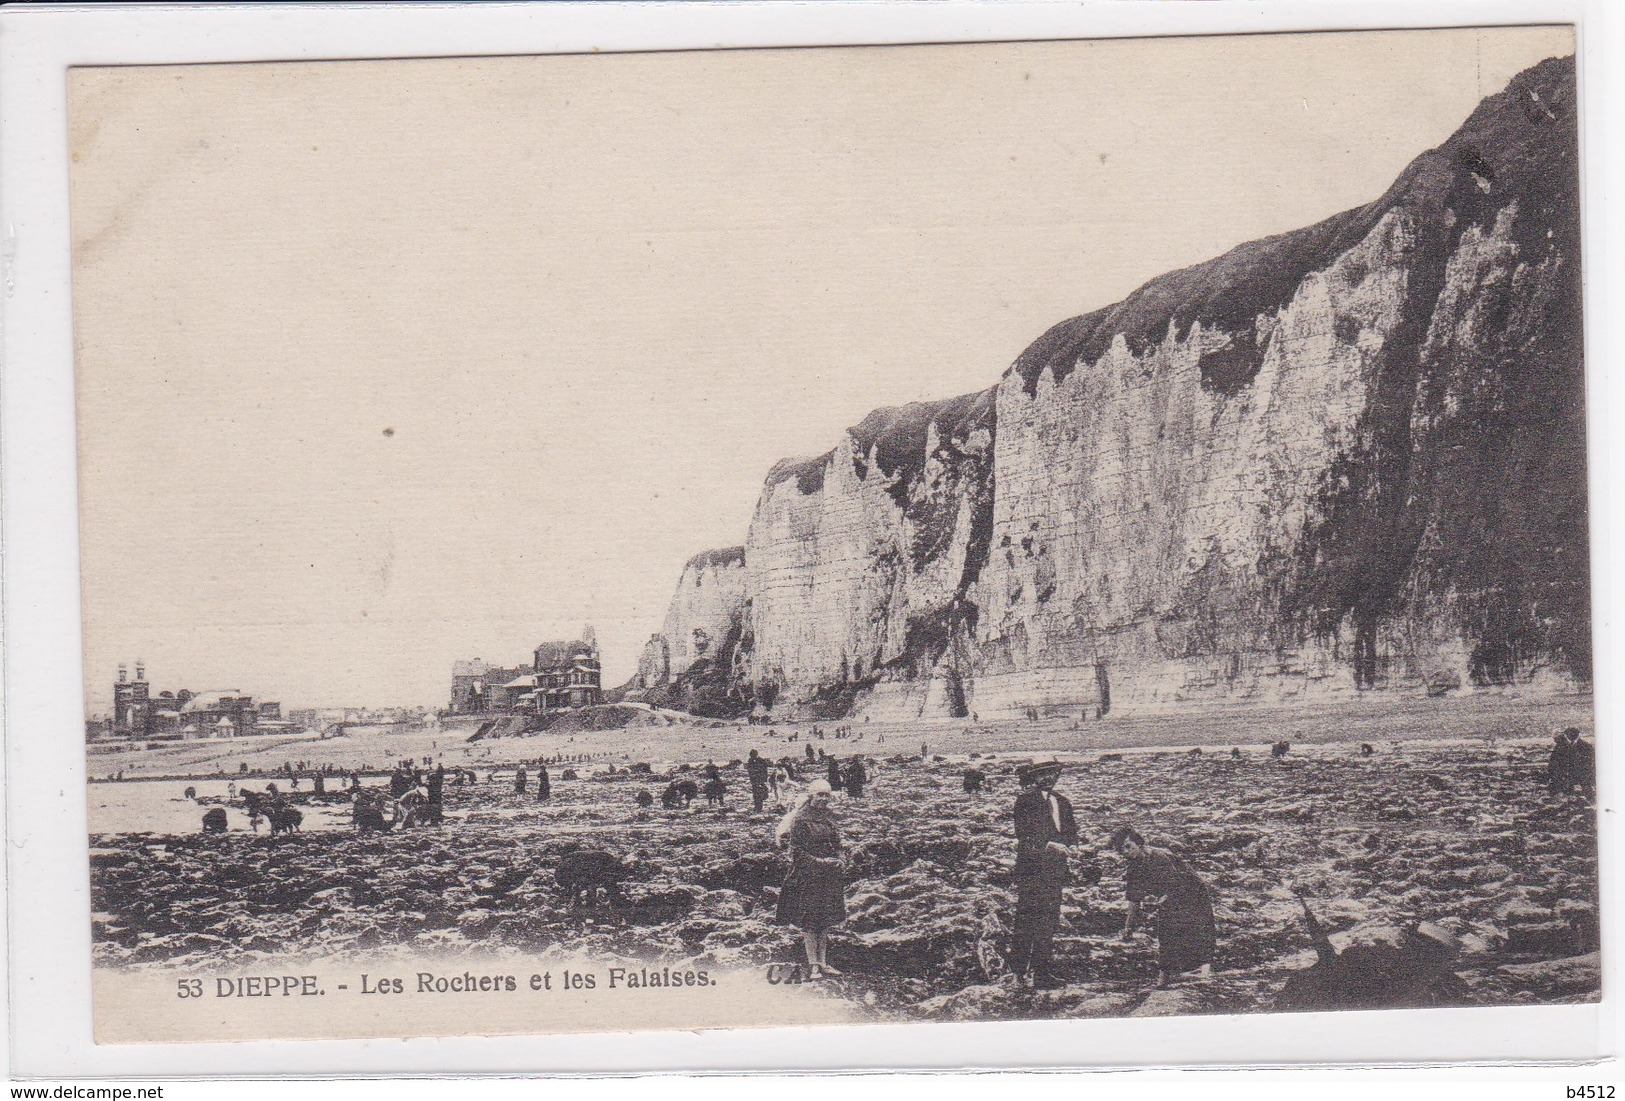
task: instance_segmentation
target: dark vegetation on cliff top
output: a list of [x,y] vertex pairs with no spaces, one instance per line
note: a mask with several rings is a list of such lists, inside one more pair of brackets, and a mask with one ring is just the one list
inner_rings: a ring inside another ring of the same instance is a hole
[[[1136,355],[1161,341],[1171,332],[1184,338],[1194,323],[1236,334],[1251,334],[1256,317],[1284,307],[1305,277],[1359,242],[1393,207],[1420,201],[1432,207],[1453,174],[1470,172],[1476,165],[1522,161],[1532,151],[1554,152],[1556,146],[1574,147],[1574,63],[1570,58],[1547,60],[1517,76],[1504,92],[1487,98],[1445,144],[1416,158],[1380,199],[1333,216],[1313,226],[1245,243],[1214,259],[1155,278],[1119,302],[1054,325],[1018,357],[1010,370],[1022,377],[1029,395],[1035,391],[1038,377],[1047,366],[1059,381],[1080,364],[1099,360],[1119,334]],[[1207,381],[1216,388],[1233,391],[1252,377],[1263,350],[1254,344],[1251,370],[1223,362]],[[1563,188],[1571,179],[1522,180],[1544,191]]]
[[745,548],[741,546],[732,546],[705,551],[690,558],[686,565],[686,569],[701,569],[744,564]]
[[[922,471],[926,462],[925,447],[930,426],[935,423],[940,437],[964,440],[981,427],[991,429],[994,416],[994,393],[993,388],[937,402],[915,402],[900,407],[877,408],[847,432],[855,442],[855,467],[860,477],[867,476],[871,450],[878,470],[897,481],[891,491],[900,506],[907,503],[910,486]],[[770,488],[796,477],[798,490],[805,495],[822,490],[825,471],[834,457],[834,449],[816,457],[781,460],[768,474],[765,487]]]

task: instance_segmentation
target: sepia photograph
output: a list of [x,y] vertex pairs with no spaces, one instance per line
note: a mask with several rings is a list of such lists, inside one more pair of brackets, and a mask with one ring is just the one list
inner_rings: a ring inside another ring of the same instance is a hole
[[1000,1022],[1577,1005],[1602,997],[1584,332],[1580,114],[1572,25],[1118,39],[72,68],[67,90],[93,1013],[98,1044],[565,1033],[882,1023]]

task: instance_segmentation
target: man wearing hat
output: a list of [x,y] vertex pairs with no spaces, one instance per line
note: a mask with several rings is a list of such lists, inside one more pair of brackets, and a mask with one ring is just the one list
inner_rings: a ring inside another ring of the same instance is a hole
[[1058,930],[1063,888],[1071,879],[1067,850],[1079,840],[1071,803],[1052,789],[1061,774],[1061,764],[1055,761],[1024,765],[1017,770],[1022,789],[1014,808],[1017,855],[1014,873],[1017,895],[1009,963],[1018,978],[1031,974],[1036,989],[1049,989],[1059,985],[1053,974],[1053,938]]

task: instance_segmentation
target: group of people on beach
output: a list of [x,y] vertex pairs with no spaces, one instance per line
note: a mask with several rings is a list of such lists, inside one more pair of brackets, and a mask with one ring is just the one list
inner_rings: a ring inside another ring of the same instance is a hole
[[[1081,842],[1071,802],[1054,790],[1063,766],[1053,761],[1023,765],[1017,771],[1022,790],[1013,808],[1017,856],[1013,876],[1017,895],[1007,963],[1019,982],[1043,990],[1061,985],[1054,966],[1054,948],[1065,887],[1074,880],[1072,852]],[[1158,941],[1159,986],[1191,971],[1209,978],[1217,939],[1210,887],[1177,854],[1149,845],[1139,831],[1125,824],[1112,831],[1106,847],[1124,858],[1128,915],[1121,935],[1127,940],[1148,923]],[[801,800],[782,818],[775,831],[776,844],[789,850],[792,864],[778,896],[776,920],[801,929],[809,973],[813,979],[842,973],[828,962],[830,931],[846,917],[841,830],[833,805],[835,787],[824,779],[810,783]]]
[[[774,829],[775,845],[789,851],[790,867],[777,899],[777,921],[799,928],[811,977],[841,974],[829,961],[830,933],[846,916],[841,824],[834,808],[837,792],[861,800],[874,767],[857,754],[844,759],[807,744],[802,757],[773,761],[753,748],[742,763],[756,813],[763,811],[770,797],[777,802],[809,773],[814,776]],[[1099,864],[1078,857],[1082,840],[1070,800],[1055,789],[1064,767],[1054,760],[1021,765],[1016,771],[1021,790],[1013,805],[1015,906],[1010,925],[1007,964],[1020,983],[1041,990],[1062,985],[1054,962],[1065,889],[1080,878],[1090,886],[1100,879]],[[1158,986],[1194,973],[1199,980],[1210,978],[1217,940],[1212,889],[1177,853],[1152,845],[1134,826],[1122,823],[1103,835],[1094,847],[1122,858],[1126,917],[1120,936],[1125,941],[1148,928],[1158,944]],[[471,770],[438,765],[430,772],[402,760],[390,775],[388,790],[363,788],[358,772],[348,775],[357,827],[393,809],[393,824],[438,823],[448,776],[460,784],[479,779]],[[1595,752],[1573,726],[1556,735],[1544,775],[1553,796],[1595,795]],[[515,767],[514,794],[548,801],[553,792],[547,757]],[[263,819],[288,809],[288,797],[272,782],[263,793],[244,788],[240,796],[256,833]],[[699,773],[708,786],[722,784],[720,768],[710,761]],[[967,768],[966,794],[982,790],[968,780],[984,773]],[[313,783],[319,794],[330,770],[317,770]],[[928,746],[921,744],[921,761],[929,762]],[[565,769],[563,779],[575,779],[574,769]],[[228,796],[235,803],[238,793],[233,783]]]
[[[1063,985],[1055,970],[1055,946],[1065,888],[1075,881],[1073,855],[1081,840],[1071,802],[1054,789],[1064,767],[1056,761],[1020,765],[1017,774],[1021,789],[1013,807],[1016,859],[1012,878],[1017,892],[1007,962],[1019,983],[1042,991]],[[1119,824],[1106,836],[1104,848],[1123,859],[1126,917],[1120,936],[1125,942],[1147,926],[1156,939],[1158,954],[1157,986],[1193,973],[1200,982],[1211,978],[1217,940],[1212,889],[1177,853],[1151,845],[1133,825]],[[834,784],[817,780],[778,825],[774,838],[791,852],[791,868],[778,898],[777,920],[802,929],[808,966],[813,977],[841,974],[827,960],[830,931],[845,918],[840,826],[833,808]],[[1544,778],[1553,797],[1595,798],[1595,751],[1575,726],[1556,734]],[[967,769],[966,793],[981,791],[983,772]],[[1081,866],[1087,882],[1098,882],[1099,868],[1088,861]]]

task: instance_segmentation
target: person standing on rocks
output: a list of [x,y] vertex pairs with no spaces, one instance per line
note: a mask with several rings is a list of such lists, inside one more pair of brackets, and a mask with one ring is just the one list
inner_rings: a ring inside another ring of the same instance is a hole
[[1053,940],[1059,926],[1063,890],[1071,878],[1067,850],[1078,843],[1078,833],[1070,800],[1052,791],[1063,770],[1057,761],[1020,766],[1017,776],[1023,788],[1015,803],[1014,814],[1017,853],[1014,873],[1017,895],[1011,942],[1010,968],[1020,981],[1030,974],[1036,989],[1052,989],[1060,984],[1053,974]]
[[522,796],[525,794],[527,782],[527,772],[524,766],[520,765],[516,770],[514,784],[514,793],[518,796]]
[[751,790],[755,812],[761,812],[769,793],[769,765],[756,749],[750,749],[745,767]]
[[545,802],[550,799],[551,787],[549,772],[545,764],[538,767],[537,778],[537,802]]
[[1126,860],[1125,889],[1129,911],[1122,936],[1131,938],[1139,927],[1148,900],[1154,907],[1154,923],[1159,955],[1158,986],[1166,985],[1172,978],[1196,969],[1203,981],[1211,977],[1216,935],[1212,898],[1210,888],[1180,857],[1166,850],[1147,846],[1142,836],[1130,826],[1121,826],[1114,832],[1109,846]]
[[832,791],[842,790],[844,786],[842,772],[838,759],[835,755],[830,754],[827,759],[827,781]]
[[827,962],[829,930],[846,917],[841,861],[841,840],[837,821],[831,808],[832,792],[827,782],[819,779],[809,785],[805,799],[784,817],[774,833],[778,845],[789,845],[792,867],[779,893],[776,918],[780,923],[794,925],[802,930],[806,956],[812,979],[841,973]]
[[1570,726],[1554,737],[1555,744],[1549,759],[1547,773],[1548,791],[1554,795],[1568,795],[1577,787],[1587,796],[1595,795],[1595,751],[1590,744],[1582,740],[1579,728]]

